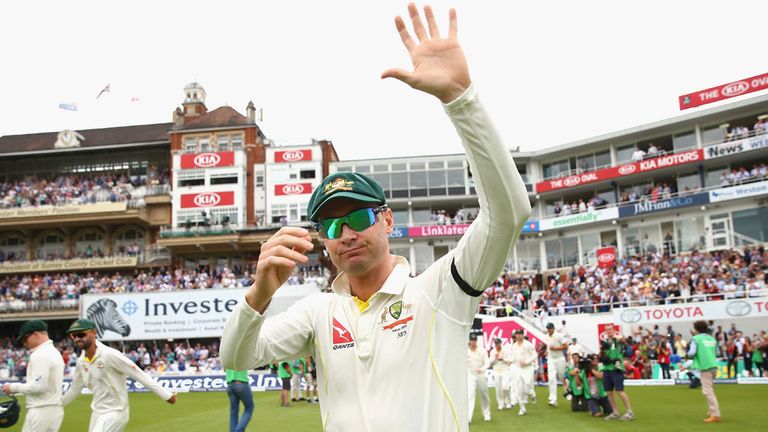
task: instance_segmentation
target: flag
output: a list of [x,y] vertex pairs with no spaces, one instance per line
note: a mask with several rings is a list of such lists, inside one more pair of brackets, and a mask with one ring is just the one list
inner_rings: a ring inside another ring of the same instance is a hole
[[75,103],[60,103],[58,106],[59,110],[60,109],[71,111],[77,111],[77,104]]
[[110,92],[110,84],[107,84],[98,94],[96,99],[97,99],[102,95],[105,93]]

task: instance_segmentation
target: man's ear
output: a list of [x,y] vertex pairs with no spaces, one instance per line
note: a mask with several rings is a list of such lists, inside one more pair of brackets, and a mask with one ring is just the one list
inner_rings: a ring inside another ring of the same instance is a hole
[[393,211],[389,208],[387,208],[382,214],[384,218],[386,228],[386,232],[388,235],[392,233],[394,228]]

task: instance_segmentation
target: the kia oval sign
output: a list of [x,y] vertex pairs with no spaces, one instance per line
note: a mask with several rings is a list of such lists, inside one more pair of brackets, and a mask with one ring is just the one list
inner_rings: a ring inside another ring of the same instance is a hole
[[223,192],[207,192],[191,194],[183,194],[181,197],[181,208],[196,208],[217,207],[230,206],[234,205],[234,192],[230,191]]

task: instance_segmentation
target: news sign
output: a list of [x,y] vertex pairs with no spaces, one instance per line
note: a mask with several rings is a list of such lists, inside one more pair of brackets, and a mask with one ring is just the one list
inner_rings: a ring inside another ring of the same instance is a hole
[[679,96],[679,108],[682,110],[712,103],[741,95],[759,91],[768,88],[768,73],[748,78],[688,94]]
[[768,135],[762,135],[756,137],[727,142],[720,144],[709,146],[704,149],[704,153],[705,159],[711,159],[728,156],[765,148],[768,148]]
[[232,206],[235,204],[234,193],[233,191],[226,191],[222,192],[205,192],[181,195],[181,208],[200,208],[217,207]]
[[295,150],[277,151],[273,154],[275,155],[274,162],[277,163],[292,163],[312,160],[312,149],[307,149],[305,150]]
[[313,190],[313,187],[311,183],[297,183],[293,184],[276,184],[274,190],[274,195],[279,196],[300,195],[311,194]]
[[540,193],[583,185],[639,173],[647,172],[702,161],[705,157],[702,149],[696,149],[652,158],[637,162],[632,162],[621,165],[556,179],[543,181],[536,184],[536,191]]
[[184,169],[201,169],[219,167],[226,167],[233,166],[235,158],[234,152],[209,152],[205,153],[181,154],[180,168]]

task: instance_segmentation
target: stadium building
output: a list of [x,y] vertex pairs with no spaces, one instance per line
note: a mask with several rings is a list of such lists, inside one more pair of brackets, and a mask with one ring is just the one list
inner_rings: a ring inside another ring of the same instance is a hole
[[[184,101],[167,123],[0,137],[0,278],[3,282],[0,319],[16,327],[30,316],[50,320],[73,320],[80,312],[79,294],[160,291],[216,287],[215,283],[174,285],[162,280],[156,285],[134,282],[143,272],[198,273],[201,269],[224,270],[239,280],[252,270],[261,244],[283,225],[309,226],[306,213],[310,192],[329,172],[354,171],[368,174],[381,183],[394,213],[395,229],[391,236],[392,253],[408,257],[415,275],[456,246],[479,210],[471,171],[463,154],[354,160],[340,160],[328,139],[289,147],[274,144],[258,126],[256,108],[249,102],[244,115],[228,105],[208,111],[203,86],[194,82],[184,88]],[[530,152],[512,151],[528,190],[533,213],[508,259],[508,271],[538,275],[539,284],[547,274],[578,265],[590,265],[654,251],[673,254],[731,248],[768,241],[768,96],[760,96],[572,143]],[[308,266],[327,280],[335,275],[315,233],[316,248]],[[86,279],[113,281],[97,289]],[[144,304],[131,301],[130,312]],[[153,311],[170,309],[157,305]]]

